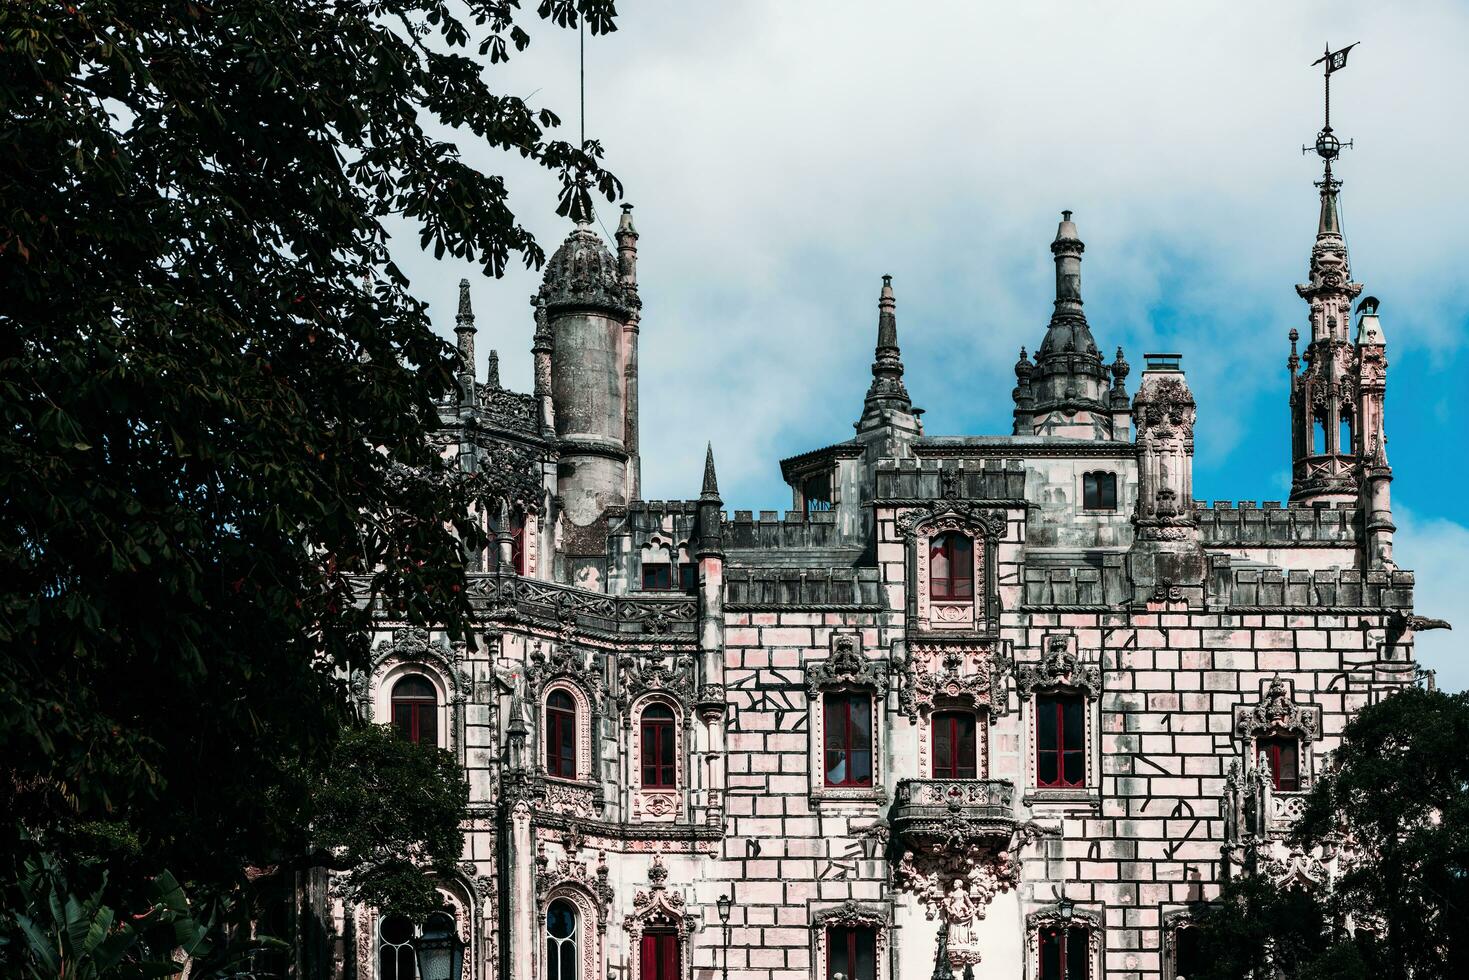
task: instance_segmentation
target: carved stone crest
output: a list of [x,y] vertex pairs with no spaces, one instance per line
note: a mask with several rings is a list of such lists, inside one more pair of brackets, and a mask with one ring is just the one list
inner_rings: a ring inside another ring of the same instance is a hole
[[1262,700],[1254,706],[1236,708],[1235,731],[1240,738],[1249,740],[1273,734],[1286,734],[1298,736],[1303,743],[1313,741],[1318,737],[1320,706],[1296,704],[1286,683],[1277,674],[1271,681]]
[[989,644],[929,643],[913,643],[908,659],[903,662],[905,681],[899,699],[901,708],[914,722],[931,712],[939,700],[1002,714],[1006,711],[1006,696],[1001,656]]
[[863,654],[859,635],[838,632],[831,637],[829,657],[825,660],[807,663],[805,670],[808,693],[814,697],[823,690],[844,685],[872,689],[879,698],[885,696],[887,689],[887,666],[883,663],[870,660]]
[[1076,648],[1077,638],[1069,634],[1048,634],[1043,641],[1043,654],[1039,663],[1022,665],[1017,668],[1017,693],[1022,700],[1029,699],[1036,690],[1054,687],[1063,687],[1083,692],[1091,700],[1096,700],[1101,692],[1101,673],[1097,666],[1083,663]]

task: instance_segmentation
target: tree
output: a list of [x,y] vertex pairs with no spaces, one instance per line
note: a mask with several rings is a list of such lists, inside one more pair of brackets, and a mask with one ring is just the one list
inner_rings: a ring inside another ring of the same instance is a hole
[[[513,254],[536,266],[544,254],[511,209],[504,180],[475,170],[434,130],[529,158],[562,178],[561,213],[621,193],[594,140],[578,146],[550,138],[555,113],[494,91],[484,71],[530,43],[515,1],[273,0],[44,0],[0,6],[0,615],[5,668],[0,674],[0,909],[19,909],[28,864],[50,855],[75,893],[120,913],[152,908],[154,882],[168,868],[200,908],[249,905],[248,867],[286,866],[325,852],[306,830],[319,813],[340,812],[339,842],[379,870],[358,878],[366,892],[420,907],[432,897],[359,840],[327,776],[378,765],[415,784],[436,807],[459,806],[462,776],[357,732],[343,678],[366,664],[373,608],[462,634],[466,615],[463,546],[482,543],[466,515],[478,488],[446,468],[427,438],[438,424],[436,401],[454,393],[456,363],[390,255],[383,221],[403,217],[419,225],[422,244],[502,272]],[[536,13],[557,27],[614,30],[611,0],[543,0]],[[402,825],[380,834],[437,862],[457,858],[453,836]],[[15,918],[0,914],[0,958],[21,948]],[[375,810],[378,823],[416,815]]]
[[1278,888],[1262,877],[1248,876],[1227,885],[1219,901],[1203,915],[1205,980],[1227,980],[1263,974],[1267,962],[1287,978],[1368,977],[1427,980],[1460,976],[1469,954],[1469,788],[1469,695],[1408,688],[1363,709],[1346,727],[1331,768],[1310,791],[1292,843],[1308,850],[1320,846],[1348,848],[1353,856],[1328,892]]

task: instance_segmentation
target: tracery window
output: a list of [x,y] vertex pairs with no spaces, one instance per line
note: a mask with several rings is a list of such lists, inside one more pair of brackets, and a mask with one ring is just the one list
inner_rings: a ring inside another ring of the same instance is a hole
[[1288,735],[1276,735],[1257,738],[1256,743],[1257,764],[1267,765],[1274,789],[1291,792],[1300,790],[1299,739]]
[[526,575],[526,519],[524,513],[518,511],[512,519],[511,530],[511,558],[513,571],[519,575]]
[[867,787],[872,785],[872,695],[865,692],[842,691],[826,693],[823,697],[824,730],[823,734],[825,785],[829,787]]
[[646,789],[671,789],[676,787],[676,741],[674,712],[667,704],[653,703],[643,710],[641,718],[641,750],[642,786]]
[[1083,697],[1079,694],[1057,692],[1036,695],[1036,778],[1038,788],[1079,788],[1085,786],[1086,753],[1085,708]]
[[579,980],[579,968],[578,947],[580,940],[580,921],[575,906],[568,900],[561,898],[553,901],[548,907],[545,920],[546,957],[545,962],[545,980]]
[[436,689],[428,679],[418,674],[409,674],[400,678],[392,688],[390,707],[392,726],[411,742],[438,746],[437,728],[438,704]]
[[876,929],[869,927],[834,927],[827,928],[827,979],[834,980],[839,975],[847,980],[875,980],[877,974]]
[[414,932],[412,924],[405,916],[395,914],[384,917],[379,924],[378,980],[416,980],[416,963],[413,945]]
[[936,779],[978,779],[978,725],[975,713],[966,711],[939,711],[932,716],[932,776]]
[[570,694],[564,690],[552,690],[546,701],[545,723],[546,772],[550,775],[565,779],[575,779],[577,774],[576,746],[577,742],[577,719],[576,706]]
[[956,530],[935,536],[930,543],[929,568],[931,597],[936,600],[957,600],[972,599],[974,595],[974,556],[972,539]]
[[1048,924],[1040,927],[1038,975],[1039,980],[1090,980],[1090,942],[1089,927],[1082,925],[1065,926]]
[[645,930],[640,940],[639,980],[681,980],[680,945],[678,933],[671,929]]
[[1117,507],[1117,482],[1115,473],[1105,472],[1088,472],[1083,475],[1083,507],[1087,510],[1104,510],[1115,511]]

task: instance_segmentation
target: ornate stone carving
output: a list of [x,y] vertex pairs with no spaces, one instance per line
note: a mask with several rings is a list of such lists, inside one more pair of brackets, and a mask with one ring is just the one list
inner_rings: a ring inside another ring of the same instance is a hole
[[546,643],[537,641],[532,646],[526,661],[526,677],[528,694],[536,698],[548,683],[563,678],[570,681],[592,698],[599,696],[603,688],[601,671],[594,653],[581,650],[570,642]]
[[711,724],[723,716],[726,709],[726,691],[724,685],[716,683],[705,683],[699,688],[695,708],[700,719],[707,724]]
[[640,695],[653,691],[665,693],[687,708],[695,698],[694,658],[688,652],[679,652],[670,657],[662,647],[656,644],[644,657],[633,651],[624,652],[618,662],[622,681],[619,702],[624,709]]
[[537,845],[535,880],[537,901],[542,910],[560,892],[574,893],[590,899],[595,911],[595,921],[599,934],[606,931],[607,917],[614,894],[610,883],[605,851],[599,851],[595,869],[577,858],[580,842],[573,837],[566,842],[566,857],[558,865],[552,865],[545,851],[544,840]]
[[887,693],[887,664],[867,659],[862,650],[860,636],[849,633],[836,633],[831,637],[829,657],[823,661],[808,662],[805,667],[807,693],[814,698],[823,690],[843,685],[871,689],[879,699]]
[[1296,704],[1286,683],[1277,674],[1271,681],[1263,699],[1254,706],[1240,706],[1235,708],[1235,731],[1237,736],[1247,741],[1274,734],[1297,735],[1305,744],[1318,738],[1320,706]]
[[545,492],[541,471],[542,455],[530,449],[495,440],[485,442],[479,449],[479,467],[476,475],[479,495],[484,499],[504,504],[508,508],[521,508],[526,514],[541,513]]
[[985,918],[989,905],[996,895],[1019,886],[1020,866],[1009,849],[986,846],[976,842],[950,847],[935,846],[924,852],[905,851],[893,875],[898,887],[915,895],[929,920],[941,918],[948,928],[948,961],[954,968],[980,962],[980,951],[975,939],[974,921]]
[[1028,700],[1037,689],[1060,687],[1081,691],[1090,700],[1096,700],[1101,692],[1102,675],[1097,666],[1083,663],[1076,649],[1077,639],[1073,634],[1048,634],[1043,640],[1043,653],[1040,663],[1019,666],[1017,670],[1017,693],[1022,700]]
[[1004,537],[1008,523],[1005,511],[976,505],[967,501],[946,497],[925,506],[904,511],[897,519],[897,530],[909,540],[915,540],[922,531],[930,535],[953,529],[975,532],[984,539],[999,539]]
[[1038,962],[1040,933],[1045,928],[1085,927],[1088,931],[1088,955],[1094,963],[1100,955],[1103,931],[1101,916],[1096,912],[1081,908],[1072,908],[1069,919],[1064,917],[1057,906],[1049,906],[1029,913],[1026,917],[1027,943],[1032,964]]
[[[633,910],[624,917],[623,925],[628,937],[629,949],[638,950],[643,932],[650,927],[673,930],[676,934],[680,952],[679,960],[683,977],[689,977],[688,937],[691,929],[683,895],[667,890],[668,871],[660,848],[654,851],[648,875],[649,889],[637,891],[633,899]],[[641,956],[634,955],[630,959],[631,967],[630,980],[641,980]]]
[[999,716],[1007,709],[1002,659],[990,644],[930,643],[912,643],[909,656],[903,664],[905,678],[899,701],[902,709],[914,722],[932,711],[938,699],[989,711]]

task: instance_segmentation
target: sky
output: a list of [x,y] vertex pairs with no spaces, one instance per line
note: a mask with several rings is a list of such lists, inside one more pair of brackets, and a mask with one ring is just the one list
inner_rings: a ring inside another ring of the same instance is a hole
[[[1088,320],[1105,355],[1122,345],[1138,379],[1145,351],[1179,351],[1199,405],[1194,481],[1201,500],[1284,500],[1290,488],[1287,331],[1307,332],[1306,307],[1292,287],[1305,280],[1319,205],[1319,159],[1300,153],[1322,125],[1321,50],[1361,41],[1333,82],[1333,128],[1355,144],[1336,167],[1353,274],[1379,300],[1390,360],[1386,418],[1399,566],[1417,571],[1416,611],[1469,629],[1469,601],[1459,579],[1469,558],[1465,402],[1469,381],[1469,308],[1463,240],[1469,209],[1461,172],[1468,150],[1469,4],[1356,2],[1012,3],[623,0],[616,34],[586,38],[586,124],[636,209],[642,313],[640,383],[644,497],[695,497],[705,442],[712,441],[728,509],[787,509],[778,459],[851,437],[869,379],[881,274],[893,275],[907,384],[931,434],[1009,433],[1016,354],[1041,342],[1054,296],[1050,243],[1062,209],[1073,210],[1086,249],[1081,280]],[[471,278],[481,361],[497,347],[505,385],[529,391],[534,272],[516,267],[497,281],[465,263],[432,260],[407,228],[394,236],[394,253],[445,336],[451,337],[459,277]],[[532,47],[487,73],[495,86],[561,113],[563,138],[576,139],[578,37],[528,18]],[[555,213],[555,179],[503,154],[460,141],[465,158],[508,179],[512,207],[550,253],[570,229]],[[1419,658],[1447,689],[1469,689],[1469,645],[1442,631],[1419,635]],[[618,208],[603,204],[600,219],[611,230]]]

